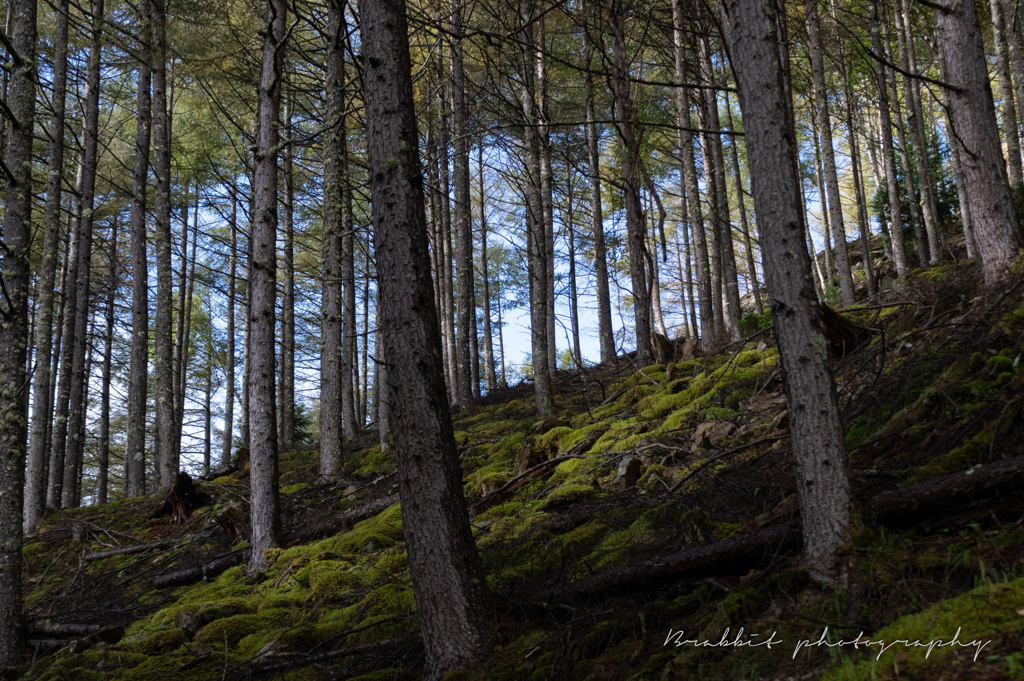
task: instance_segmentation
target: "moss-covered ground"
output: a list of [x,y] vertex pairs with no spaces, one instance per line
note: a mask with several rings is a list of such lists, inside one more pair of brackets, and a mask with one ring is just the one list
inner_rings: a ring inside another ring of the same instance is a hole
[[[559,679],[1024,679],[1024,501],[1018,495],[960,507],[908,527],[885,527],[868,518],[852,552],[856,578],[846,592],[825,589],[810,582],[797,556],[784,554],[740,575],[724,566],[721,575],[690,582],[673,582],[581,603],[536,602],[533,597],[597,573],[736,536],[797,513],[780,366],[768,333],[714,353],[638,368],[628,358],[555,378],[557,415],[543,422],[535,419],[530,385],[495,391],[454,420],[472,526],[492,594],[485,655],[477,667],[451,677],[482,680]],[[200,483],[210,501],[181,526],[154,515],[160,499],[140,498],[51,515],[24,547],[26,607],[29,619],[125,628],[58,644],[39,636],[32,640],[23,678],[36,680],[223,679],[416,679],[422,667],[417,618],[397,503],[354,525],[342,519],[397,489],[394,461],[368,432],[351,444],[344,479],[328,487],[316,481],[316,450],[283,453],[281,487],[287,544],[270,552],[267,570],[247,576],[240,564],[187,586],[156,588],[159,576],[229,556],[245,557],[246,543],[221,520],[231,508],[242,519],[247,511],[247,469]],[[1001,295],[979,294],[973,267],[951,265],[915,277],[889,301],[846,311],[847,317],[874,330],[868,343],[834,363],[851,465],[860,498],[1022,454],[1024,332],[1024,286],[1018,280]],[[494,502],[491,495],[525,470],[553,458],[565,457]],[[160,547],[95,560],[89,554],[155,541]],[[635,486],[624,487],[626,463],[639,474]],[[758,645],[695,645],[684,641],[736,642]],[[915,646],[955,637],[954,645]]]

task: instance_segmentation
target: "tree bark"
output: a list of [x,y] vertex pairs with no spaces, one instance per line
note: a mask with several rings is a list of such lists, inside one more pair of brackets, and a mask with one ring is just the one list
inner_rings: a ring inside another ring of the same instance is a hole
[[334,477],[339,471],[342,460],[342,442],[346,435],[343,423],[343,403],[344,385],[348,385],[349,401],[351,405],[351,379],[343,372],[342,349],[342,304],[341,265],[343,230],[342,188],[345,145],[341,138],[346,134],[345,117],[344,7],[341,0],[331,0],[328,9],[328,46],[325,91],[327,102],[324,148],[324,183],[321,323],[323,334],[321,354],[320,429],[320,475],[326,479]]
[[547,66],[545,60],[547,45],[545,25],[546,13],[542,11],[534,23],[536,34],[536,49],[534,59],[536,68],[537,134],[540,150],[540,180],[542,208],[541,212],[542,220],[541,232],[543,237],[545,322],[545,330],[547,337],[547,359],[549,372],[553,375],[557,369],[557,358],[554,255],[554,204],[553,193],[554,179],[551,152],[550,129],[550,117],[547,92]]
[[51,78],[53,83],[51,100],[52,114],[50,118],[43,247],[38,290],[38,316],[35,339],[37,369],[33,389],[33,407],[31,423],[31,438],[27,461],[24,507],[24,531],[29,532],[34,530],[44,510],[48,467],[49,443],[48,433],[53,414],[53,392],[50,387],[53,352],[55,290],[61,226],[61,208],[64,173],[64,146],[68,50],[69,0],[62,0],[56,7],[53,62]]
[[168,490],[174,481],[179,466],[174,454],[174,399],[172,315],[171,213],[170,194],[171,188],[170,165],[171,124],[167,93],[167,73],[166,0],[150,0],[153,12],[152,31],[153,61],[153,147],[154,159],[152,170],[155,177],[154,212],[157,278],[156,307],[154,325],[154,371],[156,414],[156,459],[154,489],[158,491]]
[[115,319],[115,298],[119,284],[119,279],[117,271],[118,217],[115,213],[111,227],[108,257],[108,274],[106,303],[105,308],[104,349],[101,382],[100,411],[100,427],[97,458],[97,473],[95,499],[95,504],[102,505],[107,503],[108,491],[108,476],[110,456],[110,396],[112,365],[112,350]]
[[478,159],[480,202],[480,219],[481,241],[480,270],[481,274],[483,301],[483,320],[484,384],[488,394],[497,387],[492,335],[489,269],[487,250],[488,230],[486,208],[486,188],[484,174],[483,137],[478,148]]
[[[295,280],[294,253],[294,167],[291,146],[285,146],[282,152],[283,193],[281,229],[283,238],[281,264],[283,283],[283,294],[281,300],[281,352],[279,362],[280,379],[278,392],[279,406],[279,449],[284,452],[292,451],[295,447]],[[292,96],[288,95],[284,104],[285,112],[283,118],[286,142],[292,139]]]
[[[1019,186],[1024,184],[1024,175],[1022,171],[1021,146],[1018,123],[1018,117],[1014,99],[1013,84],[1011,76],[1010,62],[1006,23],[1003,14],[1001,0],[990,0],[991,15],[993,28],[993,40],[996,50],[996,70],[1000,91],[1003,138],[1006,143],[1006,157],[1010,186]],[[1018,78],[1024,77],[1024,74],[1018,73]]]
[[224,366],[226,391],[224,413],[224,425],[221,456],[221,464],[228,464],[231,460],[233,444],[235,389],[235,355],[236,351],[235,336],[235,329],[237,273],[237,188],[233,174],[230,183],[230,236],[227,291],[226,345]]
[[846,551],[856,522],[843,443],[843,435],[820,307],[814,297],[804,231],[797,160],[797,143],[785,81],[787,76],[780,61],[774,17],[763,0],[724,0],[722,8],[736,74],[750,157],[754,199],[761,231],[767,286],[770,292],[774,328],[786,374],[785,383],[791,423],[792,448],[796,463],[806,562],[811,576],[826,583],[843,584],[848,580]]
[[454,216],[456,273],[457,343],[455,397],[460,409],[468,410],[472,398],[471,337],[476,331],[474,308],[473,256],[469,163],[468,106],[466,94],[466,81],[462,42],[463,24],[461,0],[451,0],[451,75],[454,148]]
[[427,678],[439,679],[452,670],[471,665],[481,651],[485,582],[478,562],[462,490],[462,481],[443,379],[440,330],[432,293],[421,175],[404,2],[400,0],[362,0],[359,4],[365,70],[364,77],[371,193],[380,289],[379,302],[383,359],[390,367],[402,367],[401,373],[389,371],[388,393],[392,399],[404,532],[427,661]]
[[1022,244],[1000,147],[993,100],[987,73],[986,61],[974,3],[966,0],[946,4],[944,9],[936,11],[937,38],[946,64],[949,84],[955,89],[950,93],[950,114],[953,138],[960,144],[961,157],[967,194],[971,197],[971,216],[986,286],[995,286],[1008,274]]
[[761,316],[764,311],[753,250],[753,246],[748,223],[745,197],[746,193],[744,188],[739,159],[739,137],[735,128],[728,93],[726,93],[726,102],[727,122],[732,135],[730,144],[740,219],[741,232],[743,237],[750,285],[754,299],[756,313]]
[[9,172],[5,190],[4,240],[5,250],[1,279],[5,296],[0,309],[3,319],[0,329],[0,669],[11,670],[19,661],[22,642],[22,542],[24,470],[26,460],[27,418],[25,395],[29,387],[25,368],[28,343],[28,302],[30,283],[30,268],[32,188],[32,147],[35,110],[36,54],[36,2],[32,0],[12,0],[9,6],[13,15],[10,86],[6,102],[13,117],[8,130],[4,161]]
[[261,570],[266,566],[264,551],[279,544],[280,520],[278,490],[278,448],[275,413],[275,305],[276,299],[277,165],[279,138],[278,124],[286,31],[287,4],[285,0],[268,0],[258,97],[256,148],[254,163],[252,246],[252,280],[249,402],[252,551],[248,568],[251,573]]

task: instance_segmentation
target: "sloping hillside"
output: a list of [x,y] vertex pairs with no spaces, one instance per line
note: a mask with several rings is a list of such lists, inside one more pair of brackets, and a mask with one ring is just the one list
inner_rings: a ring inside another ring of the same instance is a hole
[[[799,560],[799,525],[781,374],[766,319],[746,318],[747,340],[702,356],[685,355],[681,342],[673,362],[636,369],[628,359],[557,377],[557,418],[536,422],[529,385],[491,394],[455,421],[476,539],[494,598],[490,653],[478,668],[449,676],[460,679],[988,679],[1024,677],[1024,483],[1021,355],[1024,341],[1024,278],[996,296],[981,293],[973,265],[949,265],[918,274],[889,300],[844,312],[865,342],[835,361],[849,452],[864,523],[850,556],[856,577],[849,591],[826,591],[810,582]],[[25,590],[35,653],[24,679],[415,679],[420,663],[412,587],[404,553],[393,460],[368,433],[351,447],[344,480],[327,487],[317,481],[315,450],[283,454],[281,486],[287,541],[264,572],[246,576],[247,467],[244,461],[197,486],[187,520],[163,499],[142,498],[52,515],[25,547]]]

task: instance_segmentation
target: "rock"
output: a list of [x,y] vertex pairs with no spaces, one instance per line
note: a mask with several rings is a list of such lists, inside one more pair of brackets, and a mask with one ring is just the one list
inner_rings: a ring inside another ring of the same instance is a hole
[[781,392],[773,392],[771,393],[762,393],[751,397],[747,401],[745,406],[749,410],[755,412],[765,412],[779,410],[787,408],[787,401],[785,395]]
[[695,431],[691,451],[696,453],[700,450],[704,450],[719,446],[722,440],[735,434],[737,430],[736,424],[728,421],[707,421],[698,425]]
[[202,626],[192,612],[183,612],[175,618],[175,625],[182,630],[187,641],[191,641]]
[[789,411],[785,410],[775,417],[772,422],[773,428],[780,430],[784,430],[788,428],[789,424]]
[[642,475],[642,463],[638,458],[631,456],[626,456],[619,463],[616,474],[612,484],[615,489],[624,490],[634,488]]

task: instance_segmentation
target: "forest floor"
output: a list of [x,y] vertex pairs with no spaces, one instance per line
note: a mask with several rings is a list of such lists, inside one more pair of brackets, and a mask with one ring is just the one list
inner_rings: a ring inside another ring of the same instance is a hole
[[[996,295],[981,292],[975,265],[949,264],[918,273],[888,297],[842,311],[844,317],[867,329],[864,343],[834,362],[846,438],[863,523],[850,554],[855,574],[849,590],[831,590],[811,583],[799,560],[799,523],[781,373],[770,333],[751,320],[748,339],[709,354],[638,369],[628,359],[556,376],[557,417],[538,422],[530,385],[494,392],[454,419],[473,528],[492,594],[486,655],[477,668],[449,675],[452,680],[789,679],[1024,679],[1024,369],[1024,275]],[[138,498],[51,515],[24,547],[29,649],[23,679],[74,681],[148,679],[417,679],[423,662],[403,540],[393,460],[368,432],[349,446],[344,481],[328,486],[317,483],[317,450],[283,453],[280,465],[285,547],[272,550],[269,568],[253,576],[244,575],[248,470],[244,461],[197,485],[189,517],[175,519],[163,498]]]

